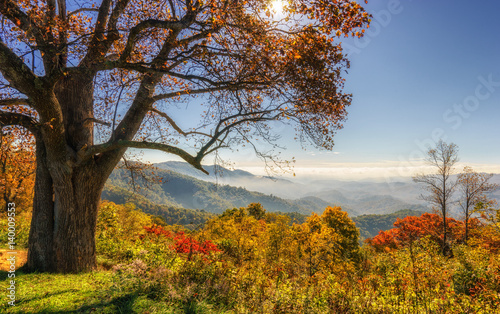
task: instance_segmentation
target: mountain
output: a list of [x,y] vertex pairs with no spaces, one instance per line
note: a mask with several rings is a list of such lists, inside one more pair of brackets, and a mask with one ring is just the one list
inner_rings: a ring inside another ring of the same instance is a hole
[[102,199],[108,200],[118,204],[132,203],[139,209],[148,214],[160,217],[168,224],[173,225],[177,224],[182,225],[188,228],[194,228],[198,225],[203,223],[209,219],[214,217],[214,215],[203,210],[195,210],[183,208],[175,203],[159,204],[153,203],[147,198],[139,194],[135,194],[124,188],[112,185],[107,182],[101,195]]
[[197,179],[207,181],[211,181],[219,179],[223,180],[228,179],[238,179],[248,177],[256,177],[249,172],[242,170],[232,170],[219,166],[215,165],[203,166],[204,169],[209,172],[209,176],[196,169],[189,164],[185,162],[175,161],[166,161],[168,162],[157,163],[153,165],[160,169],[173,171],[187,176],[193,177]]
[[[328,202],[317,200],[313,202],[309,200],[288,200],[276,196],[248,190],[242,187],[237,187],[226,185],[222,185],[204,181],[169,170],[158,169],[154,174],[162,178],[162,182],[153,183],[149,182],[149,189],[144,188],[146,181],[140,177],[136,179],[135,185],[143,188],[138,193],[148,198],[153,197],[148,195],[155,194],[155,199],[172,207],[180,206],[184,208],[201,209],[214,213],[221,213],[228,208],[241,207],[246,207],[249,203],[256,202],[261,203],[266,210],[273,212],[279,211],[284,213],[291,212],[296,212],[307,215],[313,212],[322,213],[325,207],[329,205]],[[107,184],[126,189],[129,172],[122,169],[115,169],[109,179]]]
[[[162,178],[162,182],[149,182],[138,176],[136,186],[141,188],[139,193],[153,203],[178,208],[202,209],[208,212],[220,213],[229,208],[244,207],[253,202],[260,202],[267,211],[296,212],[307,215],[313,212],[322,213],[327,206],[341,206],[351,217],[364,214],[385,214],[395,212],[402,209],[428,210],[422,203],[418,203],[417,199],[415,191],[419,191],[418,186],[410,182],[363,182],[332,180],[303,183],[263,176],[258,176],[244,170],[231,170],[222,168],[223,177],[208,176],[184,162],[171,161],[153,165],[157,168],[155,175]],[[116,169],[108,180],[109,184],[126,189],[130,174],[126,170]],[[217,168],[216,166],[203,166],[213,174]],[[402,192],[404,199],[400,199],[398,194],[392,194],[393,189]]]
[[[162,163],[155,164],[157,168],[168,170],[209,182],[245,188],[246,190],[258,192],[288,200],[307,207],[311,205],[309,197],[315,197],[323,200],[322,204],[336,205],[341,207],[353,216],[360,214],[384,214],[407,208],[421,210],[427,210],[426,204],[419,199],[421,188],[410,180],[397,182],[389,181],[381,182],[359,181],[325,180],[318,180],[307,182],[293,181],[280,178],[254,175],[249,172],[241,170],[231,170],[217,166],[203,166],[211,175],[206,175],[184,162],[169,161]],[[312,211],[318,211],[319,202],[312,202]],[[221,172],[221,176],[214,176],[215,171]]]
[[211,165],[202,167],[209,172],[208,176],[185,162],[173,161],[166,161],[168,162],[157,163],[153,165],[159,169],[168,170],[200,180],[223,185],[228,185],[236,187],[243,187],[248,190],[267,194],[271,194],[288,199],[296,199],[306,195],[308,191],[313,191],[315,187],[312,187],[288,180],[269,176],[259,176],[243,170],[232,170],[219,166]]

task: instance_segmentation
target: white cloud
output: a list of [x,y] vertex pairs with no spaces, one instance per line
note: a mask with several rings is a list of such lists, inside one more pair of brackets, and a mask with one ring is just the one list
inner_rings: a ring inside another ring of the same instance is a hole
[[[298,162],[293,169],[297,179],[328,179],[351,180],[362,180],[366,179],[379,180],[408,179],[412,176],[419,173],[432,173],[435,169],[431,166],[426,165],[423,161],[410,162],[388,161],[383,162],[363,163],[336,163],[320,162],[312,164],[307,164]],[[492,164],[484,164],[458,163],[455,171],[460,172],[465,165],[472,167],[476,171],[481,172],[500,173],[500,165]],[[264,167],[253,165],[245,167],[241,164],[240,168],[255,174],[265,175]],[[283,177],[292,177],[288,173]]]

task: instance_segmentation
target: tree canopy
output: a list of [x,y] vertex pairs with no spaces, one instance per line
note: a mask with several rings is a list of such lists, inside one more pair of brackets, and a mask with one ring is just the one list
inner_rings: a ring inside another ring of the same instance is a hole
[[[75,272],[95,268],[95,228],[100,194],[108,177],[128,148],[154,149],[176,155],[203,172],[202,159],[220,149],[251,143],[258,138],[277,146],[270,121],[280,121],[295,125],[298,138],[328,149],[333,147],[332,135],[342,126],[352,96],[343,92],[343,72],[349,65],[338,38],[362,35],[370,17],[356,1],[290,1],[279,19],[273,16],[270,1],[208,0],[113,0],[77,1],[55,0],[0,0],[2,30],[0,40],[0,126],[23,126],[35,136],[37,165],[28,261],[29,268],[65,272]],[[196,109],[189,108],[191,126],[181,119],[176,111],[182,102],[201,96]],[[272,161],[273,153],[256,150],[260,157]]]
[[[5,20],[0,45],[0,70],[3,76],[1,121],[4,125],[17,124],[30,128],[35,126],[43,131],[44,139],[58,145],[60,153],[69,149],[82,160],[124,147],[159,149],[177,155],[200,169],[201,159],[216,149],[248,141],[255,134],[271,141],[272,136],[264,124],[252,129],[253,123],[279,120],[296,123],[299,135],[322,147],[331,148],[333,134],[342,124],[352,97],[342,92],[343,81],[342,72],[349,64],[336,37],[360,36],[370,17],[356,1],[330,1],[324,2],[292,1],[285,6],[283,19],[273,19],[270,1],[173,1],[119,0],[90,1],[71,3],[62,0],[40,1],[4,1],[0,3],[0,13]],[[178,124],[171,114],[175,103],[205,93],[203,111],[197,126],[187,129]],[[65,90],[78,87],[60,84],[74,77],[91,79],[74,82],[94,96],[88,105],[81,104],[74,112],[85,111],[75,126],[62,106]],[[64,137],[67,128],[98,124],[99,145],[89,144],[86,134],[74,134]],[[191,150],[177,143],[184,137],[190,139]]]

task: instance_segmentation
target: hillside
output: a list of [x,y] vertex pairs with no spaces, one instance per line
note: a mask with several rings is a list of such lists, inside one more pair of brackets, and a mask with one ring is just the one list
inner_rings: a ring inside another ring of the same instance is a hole
[[[428,210],[424,205],[412,204],[388,194],[371,194],[376,193],[390,192],[382,183],[329,181],[331,189],[325,189],[318,185],[304,185],[286,180],[257,176],[245,171],[223,169],[225,182],[241,183],[247,182],[243,185],[235,185],[223,184],[221,180],[214,182],[198,179],[198,177],[210,178],[183,162],[166,162],[154,165],[160,168],[155,170],[155,174],[161,181],[144,180],[139,176],[135,181],[136,187],[139,187],[139,193],[154,204],[164,205],[174,208],[186,208],[202,210],[213,213],[220,213],[229,208],[244,207],[253,202],[260,202],[269,212],[295,212],[308,215],[312,212],[321,213],[326,206],[340,206],[352,217],[364,214],[389,214],[402,209],[410,209],[424,211]],[[125,189],[130,189],[130,173],[122,169],[116,169],[108,180],[108,184]],[[277,193],[280,189],[287,190],[291,197],[282,197],[283,193]],[[408,183],[398,183],[400,188],[409,189]],[[204,166],[209,171],[215,171],[215,166]],[[251,190],[249,186],[259,187],[258,191]],[[182,173],[192,174],[197,177],[190,176]]]
[[[329,203],[324,201],[319,201],[313,202],[305,200],[287,200],[279,197],[258,192],[250,191],[245,188],[217,184],[196,179],[196,178],[180,174],[170,170],[159,169],[155,174],[162,178],[162,182],[150,183],[147,189],[145,187],[146,183],[141,179],[136,179],[136,185],[143,188],[138,192],[149,199],[151,194],[154,194],[157,200],[154,202],[163,202],[172,207],[179,207],[196,209],[214,213],[220,213],[229,208],[240,207],[244,207],[253,202],[258,202],[262,204],[265,209],[271,212],[297,212],[303,214],[309,214],[314,211],[317,212],[322,212]],[[108,180],[108,184],[126,189],[129,173],[121,169],[116,169]]]
[[188,228],[193,228],[198,225],[203,223],[214,216],[214,215],[203,210],[196,210],[183,208],[174,203],[166,204],[157,204],[152,202],[147,198],[141,195],[132,193],[126,189],[116,186],[107,183],[101,195],[102,199],[111,201],[118,204],[132,203],[139,209],[148,214],[160,217],[169,225],[182,225]]
[[211,165],[206,165],[202,167],[209,172],[208,176],[185,162],[173,161],[164,162],[153,165],[160,169],[173,171],[174,172],[196,178],[196,179],[222,185],[228,185],[238,187],[243,187],[250,191],[254,191],[266,194],[273,194],[282,198],[289,199],[295,199],[300,198],[306,195],[308,191],[314,190],[314,187],[309,186],[287,180],[282,178],[256,175],[246,171],[238,169],[233,170],[219,166]]
[[404,218],[408,216],[420,216],[423,212],[418,210],[404,209],[393,213],[381,215],[373,214],[357,216],[358,217],[352,217],[352,219],[355,223],[356,227],[360,229],[360,240],[362,241],[368,238],[371,238],[377,235],[381,230],[384,231],[394,228],[394,222],[399,218]]
[[[420,187],[410,181],[406,182],[376,182],[360,181],[320,180],[305,182],[298,180],[293,181],[277,178],[255,175],[249,172],[237,169],[231,170],[221,167],[222,174],[215,176],[216,166],[203,166],[211,175],[206,175],[184,162],[169,161],[155,164],[155,167],[194,178],[204,182],[217,183],[219,187],[226,185],[243,188],[244,190],[258,192],[264,195],[276,196],[294,205],[307,208],[306,214],[312,211],[322,211],[325,205],[333,205],[340,206],[352,216],[363,214],[388,214],[405,208],[426,211],[426,206],[419,201],[418,197],[421,192]],[[196,204],[188,204],[192,208],[201,208]],[[277,206],[271,204],[270,211],[274,211]],[[212,199],[202,196],[203,201]],[[223,200],[229,200],[226,194]],[[205,209],[210,210],[210,205]],[[279,210],[284,206],[280,205]],[[233,201],[228,201],[233,205]]]

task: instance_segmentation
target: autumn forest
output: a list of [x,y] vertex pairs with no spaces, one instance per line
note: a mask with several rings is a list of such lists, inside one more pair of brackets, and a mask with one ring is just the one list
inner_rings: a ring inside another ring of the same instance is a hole
[[[367,1],[251,0],[0,0],[0,275],[3,291],[0,312],[10,313],[500,313],[500,215],[498,175],[484,164],[470,162],[469,146],[455,145],[452,132],[423,141],[409,175],[385,182],[393,187],[391,196],[376,183],[350,180],[327,181],[320,172],[339,170],[329,160],[341,159],[350,146],[341,141],[351,107],[356,107],[356,85],[350,85],[348,73],[370,41],[377,39],[373,27],[391,29],[389,24],[407,4],[391,0],[383,10],[373,11]],[[488,99],[499,84],[491,73],[464,103]],[[257,162],[267,174],[258,176],[230,166],[226,152],[244,168]],[[312,179],[300,181],[301,168],[290,153],[309,160]],[[463,122],[477,109],[453,107]],[[351,163],[337,161],[347,173],[356,173]],[[226,171],[234,184],[220,183]],[[161,162],[154,162],[153,152],[161,152]],[[366,161],[359,168],[371,171]]]

